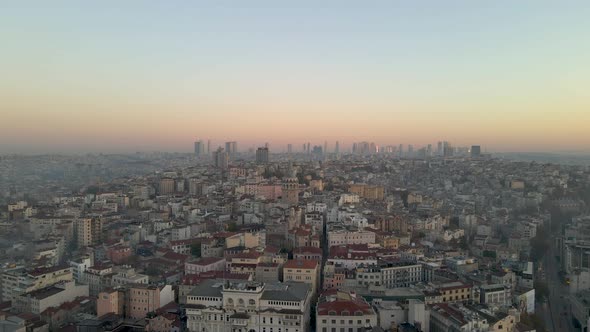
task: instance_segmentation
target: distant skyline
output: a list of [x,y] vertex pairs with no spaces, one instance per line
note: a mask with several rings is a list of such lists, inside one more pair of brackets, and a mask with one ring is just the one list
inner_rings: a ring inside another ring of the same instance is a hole
[[161,151],[191,152],[195,139],[211,139],[216,147],[226,141],[237,141],[240,151],[267,142],[283,151],[290,142],[297,151],[304,142],[321,145],[327,140],[331,151],[337,139],[343,152],[355,141],[372,141],[380,145],[413,144],[418,147],[446,140],[457,146],[479,145],[489,151],[518,152],[590,151],[590,4],[586,1],[430,1],[416,2],[377,1],[368,3],[353,1],[302,1],[290,4],[273,1],[223,2],[147,2],[139,1],[83,3],[72,1],[28,4],[22,3],[3,4],[0,13],[0,38],[3,42],[0,66],[0,153],[57,153]]

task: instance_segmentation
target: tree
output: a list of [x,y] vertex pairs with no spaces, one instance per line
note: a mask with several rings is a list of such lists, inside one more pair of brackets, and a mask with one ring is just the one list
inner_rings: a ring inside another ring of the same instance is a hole
[[233,232],[237,231],[238,227],[237,229],[237,224],[235,222],[231,222],[227,224],[227,231],[229,232]]
[[201,257],[201,245],[197,243],[198,244],[192,244],[191,247],[191,254],[196,257]]

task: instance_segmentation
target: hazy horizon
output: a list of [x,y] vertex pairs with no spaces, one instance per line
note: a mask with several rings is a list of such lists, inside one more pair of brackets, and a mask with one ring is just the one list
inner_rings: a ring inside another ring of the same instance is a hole
[[416,148],[445,140],[456,146],[479,145],[491,152],[590,152],[590,65],[590,3],[579,1],[560,3],[545,1],[499,1],[488,3],[466,1],[406,3],[374,2],[371,7],[356,2],[300,2],[288,5],[269,1],[196,3],[107,2],[84,4],[72,1],[60,1],[27,7],[24,3],[4,4],[0,16],[0,36],[4,42],[0,66],[3,78],[0,82],[0,154],[79,153],[132,153],[138,151],[190,152],[195,139],[215,140],[214,148],[225,141],[237,141],[242,151],[269,142],[281,152],[289,142],[298,151],[303,143],[322,145],[327,140],[332,151],[338,139],[343,150],[358,141],[371,141],[381,145],[413,144]]

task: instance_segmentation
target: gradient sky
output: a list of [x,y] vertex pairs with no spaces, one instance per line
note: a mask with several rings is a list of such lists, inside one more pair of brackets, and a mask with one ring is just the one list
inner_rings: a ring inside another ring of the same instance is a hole
[[380,144],[426,144],[446,139],[457,145],[481,144],[490,151],[590,151],[590,1],[446,1],[424,1],[202,1],[57,1],[1,3],[0,13],[0,152],[115,152],[156,150],[191,151],[194,139],[237,140],[241,149],[268,142],[280,149],[289,142],[297,148],[307,141],[317,144],[339,140],[344,147],[354,141],[370,140]]

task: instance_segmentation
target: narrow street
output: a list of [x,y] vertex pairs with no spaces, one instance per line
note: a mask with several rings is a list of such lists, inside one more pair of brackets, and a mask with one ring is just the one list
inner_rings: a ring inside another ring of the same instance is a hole
[[551,331],[575,331],[570,314],[568,296],[568,291],[567,287],[563,282],[559,274],[560,264],[555,255],[554,243],[552,242],[550,247],[544,259],[545,273],[546,280],[549,290],[549,298],[546,304],[539,304],[536,306],[542,310],[537,314],[543,315],[547,328]]

